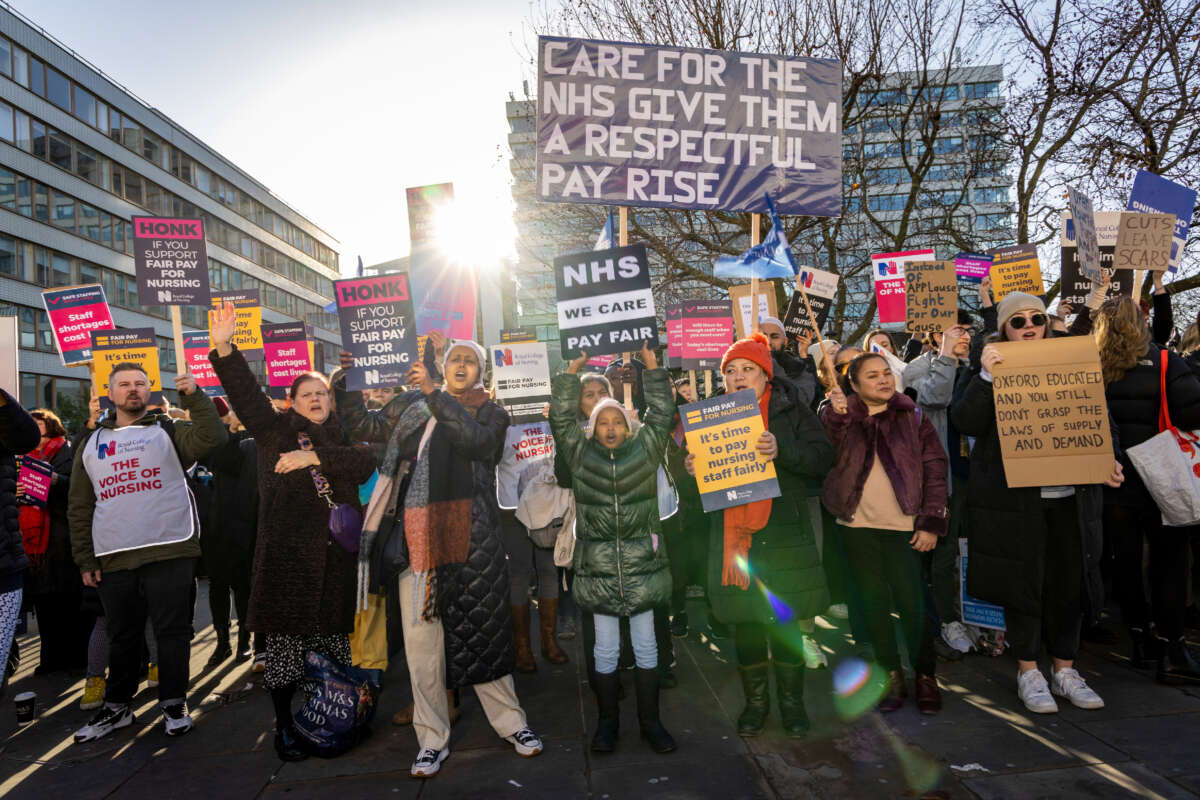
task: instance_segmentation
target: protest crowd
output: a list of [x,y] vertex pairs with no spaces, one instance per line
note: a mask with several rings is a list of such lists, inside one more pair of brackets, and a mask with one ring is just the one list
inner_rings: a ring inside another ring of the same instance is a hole
[[[37,672],[82,671],[78,744],[120,735],[135,722],[134,698],[144,681],[156,689],[165,736],[187,735],[197,581],[206,576],[216,645],[205,671],[232,663],[260,678],[279,760],[335,757],[352,750],[375,724],[410,726],[415,737],[411,776],[428,779],[446,767],[463,691],[473,688],[492,731],[522,758],[540,755],[539,707],[522,702],[514,675],[569,662],[561,643],[579,637],[597,718],[589,749],[599,754],[640,746],[662,755],[681,748],[660,698],[676,686],[674,641],[698,630],[731,646],[743,695],[736,733],[756,737],[774,714],[788,738],[809,736],[805,677],[818,668],[846,674],[833,685],[866,713],[893,713],[910,703],[927,716],[958,700],[939,684],[938,663],[972,657],[1012,659],[1010,710],[1102,709],[1110,687],[1090,684],[1075,664],[1085,637],[1107,637],[1126,649],[1129,667],[1164,685],[1200,685],[1200,671],[1185,638],[1200,617],[1200,462],[1200,319],[1177,327],[1163,269],[1150,272],[1148,300],[1111,290],[1111,270],[1094,270],[1082,304],[998,285],[1002,256],[970,281],[931,251],[879,255],[879,325],[851,343],[825,336],[828,307],[793,263],[770,197],[771,234],[722,275],[755,306],[772,279],[796,280],[788,311],[750,312],[722,297],[655,307],[645,246],[609,241],[555,261],[563,369],[551,376],[545,341],[516,330],[484,343],[415,324],[415,290],[405,273],[334,281],[344,349],[332,375],[313,370],[303,324],[243,325],[244,307],[198,289],[209,322],[176,380],[177,408],[164,400],[156,362],[142,353],[138,330],[92,330],[93,395],[86,424],[69,431],[50,409],[27,410],[0,391],[0,666],[38,658]],[[373,720],[389,660],[405,663],[413,701],[387,721]],[[853,647],[835,652],[813,636],[822,618],[848,629]],[[17,652],[15,630],[28,609],[36,616],[41,652]],[[621,729],[621,706],[636,708],[637,732]],[[1089,271],[1096,259],[1080,233],[1079,260]],[[134,227],[139,248],[161,232]],[[249,362],[267,361],[266,391]]]

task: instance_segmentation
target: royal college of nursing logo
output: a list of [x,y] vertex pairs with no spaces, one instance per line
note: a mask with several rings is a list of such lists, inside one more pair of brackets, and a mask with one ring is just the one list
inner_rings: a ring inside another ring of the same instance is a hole
[[116,454],[116,442],[110,442],[108,443],[100,443],[98,446],[98,459],[104,459],[108,456]]

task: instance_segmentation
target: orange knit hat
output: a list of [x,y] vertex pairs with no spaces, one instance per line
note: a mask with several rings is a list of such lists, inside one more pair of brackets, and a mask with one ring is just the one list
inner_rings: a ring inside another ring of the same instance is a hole
[[730,360],[740,358],[747,359],[759,366],[766,374],[769,379],[773,377],[773,362],[768,339],[762,333],[754,332],[749,337],[739,340],[730,346],[722,358],[720,371],[724,372],[725,366]]

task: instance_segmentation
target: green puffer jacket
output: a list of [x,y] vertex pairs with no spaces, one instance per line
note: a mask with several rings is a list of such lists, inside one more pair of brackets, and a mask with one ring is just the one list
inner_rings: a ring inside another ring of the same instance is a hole
[[613,451],[584,435],[576,415],[582,386],[576,374],[560,374],[553,379],[550,421],[557,453],[562,454],[572,477],[576,506],[576,544],[574,558],[574,593],[579,606],[588,612],[627,617],[669,601],[672,585],[657,499],[657,469],[663,458],[675,411],[669,377],[663,368],[643,373],[644,392],[648,405],[642,428]]

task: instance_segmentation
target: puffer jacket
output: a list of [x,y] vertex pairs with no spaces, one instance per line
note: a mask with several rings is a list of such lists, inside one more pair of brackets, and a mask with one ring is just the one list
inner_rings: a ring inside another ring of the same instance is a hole
[[657,498],[657,471],[663,461],[675,413],[668,373],[662,368],[643,372],[643,390],[648,404],[642,428],[612,451],[585,435],[576,418],[582,383],[576,374],[560,374],[553,379],[550,422],[556,445],[571,474],[577,510],[574,591],[579,607],[594,613],[627,617],[669,601],[672,585]]
[[29,564],[23,548],[16,489],[18,470],[14,456],[22,455],[34,449],[40,441],[40,432],[35,420],[24,410],[12,395],[0,390],[4,403],[0,408],[0,593],[20,588],[23,573]]
[[776,438],[779,447],[774,463],[781,494],[773,500],[768,525],[753,535],[748,557],[750,574],[761,580],[778,602],[769,601],[766,594],[753,585],[748,589],[722,584],[724,512],[709,512],[708,596],[717,619],[727,624],[788,622],[812,617],[829,607],[829,595],[809,511],[810,488],[833,466],[834,452],[818,418],[804,402],[795,384],[780,375],[771,379],[771,396],[768,409],[768,429]]

